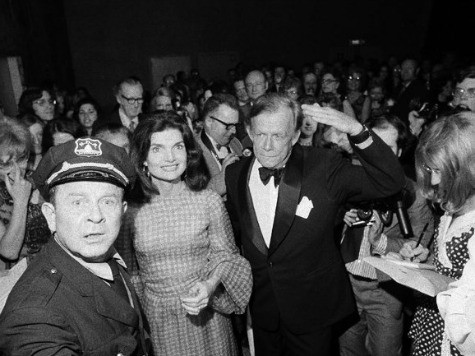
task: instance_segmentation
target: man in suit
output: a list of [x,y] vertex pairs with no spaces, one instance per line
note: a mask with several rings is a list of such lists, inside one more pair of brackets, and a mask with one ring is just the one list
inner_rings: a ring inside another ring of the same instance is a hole
[[250,261],[253,272],[253,294],[249,305],[253,327],[256,355],[330,355],[332,326],[355,311],[355,305],[348,278],[333,236],[335,218],[342,204],[392,195],[402,189],[404,182],[403,172],[390,148],[353,118],[330,108],[321,108],[317,105],[302,105],[304,114],[323,124],[331,125],[348,134],[356,153],[362,162],[362,166],[353,166],[334,151],[316,148],[305,149],[297,144],[303,115],[297,103],[284,95],[267,94],[256,101],[251,112],[248,131],[253,143],[255,158],[246,158],[228,167],[226,172],[227,204],[235,232],[240,237],[244,256]]
[[119,232],[122,216],[127,206],[123,198],[124,190],[134,178],[134,170],[124,149],[98,139],[84,138],[51,148],[43,158],[33,176],[34,182],[44,197],[50,200],[42,206],[42,211],[54,236],[21,277],[10,294],[0,318],[0,355],[34,355],[147,355],[146,350],[143,323],[138,301],[121,258],[114,250],[113,244]]
[[206,101],[203,111],[203,120],[204,126],[201,134],[195,138],[203,152],[204,157],[211,176],[209,187],[224,197],[226,190],[224,179],[226,168],[231,164],[237,161],[242,154],[242,146],[239,140],[234,137],[239,120],[239,111],[237,101],[235,97],[229,94],[215,94]]
[[402,62],[401,67],[401,84],[397,90],[397,93],[395,97],[396,102],[392,109],[392,113],[399,117],[408,126],[408,113],[415,108],[411,108],[411,101],[416,100],[422,104],[427,101],[429,94],[424,82],[418,79],[417,76],[419,69],[417,61],[409,58]]
[[113,89],[115,98],[117,103],[117,107],[105,121],[97,122],[97,128],[104,124],[113,123],[120,124],[129,129],[132,133],[139,122],[139,116],[142,112],[142,108],[144,100],[143,95],[143,87],[141,81],[136,77],[129,77],[120,81]]

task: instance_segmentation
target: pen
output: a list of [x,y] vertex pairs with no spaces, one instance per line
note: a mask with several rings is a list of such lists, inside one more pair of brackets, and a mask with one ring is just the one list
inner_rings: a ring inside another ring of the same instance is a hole
[[429,223],[430,222],[426,223],[418,239],[417,243],[415,247],[416,249],[419,246],[426,231],[428,227]]

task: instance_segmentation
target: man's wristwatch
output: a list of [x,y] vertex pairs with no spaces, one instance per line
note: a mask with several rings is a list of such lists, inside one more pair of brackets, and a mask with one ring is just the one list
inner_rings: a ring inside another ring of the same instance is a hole
[[356,135],[348,135],[349,140],[354,144],[358,145],[364,142],[371,137],[371,135],[369,129],[364,125],[362,125],[363,127],[362,131]]

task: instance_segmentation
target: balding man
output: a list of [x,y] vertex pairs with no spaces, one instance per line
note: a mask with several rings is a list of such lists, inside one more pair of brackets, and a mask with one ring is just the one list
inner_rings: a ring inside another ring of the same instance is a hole
[[[142,113],[142,106],[144,101],[143,94],[143,87],[141,81],[135,77],[129,77],[119,82],[114,88],[114,94],[118,105],[116,109],[108,118],[105,123],[116,123],[121,124],[133,132],[139,121],[139,114]],[[96,125],[101,126],[105,122],[101,122]]]
[[242,153],[243,148],[239,140],[234,137],[236,133],[236,127],[239,123],[239,114],[237,101],[235,97],[229,94],[217,94],[210,97],[206,102],[203,111],[203,122],[204,126],[201,134],[195,138],[203,152],[204,157],[211,176],[209,187],[220,195],[224,196],[226,192],[226,188],[224,179],[226,167],[238,160]]
[[256,101],[260,97],[264,95],[268,89],[268,84],[265,75],[261,71],[257,70],[253,70],[246,75],[245,81],[246,89],[249,96],[252,102]]

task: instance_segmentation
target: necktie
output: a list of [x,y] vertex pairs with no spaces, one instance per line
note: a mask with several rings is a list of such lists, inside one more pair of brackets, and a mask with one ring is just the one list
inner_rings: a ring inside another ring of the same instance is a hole
[[261,167],[260,166],[259,171],[260,178],[264,185],[267,185],[272,175],[274,178],[274,183],[276,187],[279,185],[283,172],[283,168],[277,169],[270,169],[265,167]]
[[127,301],[129,303],[129,299],[126,287],[120,274],[119,269],[117,263],[115,259],[111,259],[107,262],[110,267],[112,271],[114,281],[110,283],[111,288],[121,297]]
[[136,122],[132,120],[129,125],[129,130],[132,134],[133,133],[136,127]]

